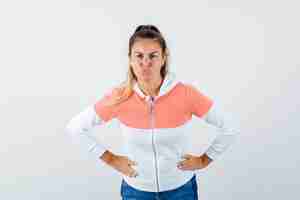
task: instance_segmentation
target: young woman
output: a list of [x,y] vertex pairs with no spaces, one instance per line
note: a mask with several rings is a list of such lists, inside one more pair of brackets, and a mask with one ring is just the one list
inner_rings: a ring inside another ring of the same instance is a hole
[[[129,63],[127,80],[106,94],[100,99],[72,118],[68,124],[66,129],[70,136],[79,140],[88,150],[114,169],[120,172],[123,178],[120,189],[123,200],[148,200],[152,199],[171,200],[198,200],[197,186],[195,170],[202,169],[206,167],[231,145],[238,132],[227,122],[212,99],[205,95],[192,85],[177,79],[175,73],[168,71],[168,49],[164,38],[158,28],[152,25],[139,25],[129,40],[129,50],[128,55]],[[198,156],[187,154],[188,141],[187,134],[193,134],[187,132],[186,127],[194,115],[218,128],[220,132],[205,153]],[[122,133],[125,139],[124,149],[125,155],[117,155],[105,148],[103,144],[97,142],[89,133],[94,126],[103,124],[116,117],[121,125]]]

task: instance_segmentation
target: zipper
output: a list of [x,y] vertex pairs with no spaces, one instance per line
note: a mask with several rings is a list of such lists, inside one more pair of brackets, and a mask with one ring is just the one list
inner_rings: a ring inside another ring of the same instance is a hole
[[150,99],[150,118],[152,134],[152,146],[154,155],[155,165],[156,184],[157,188],[157,192],[158,194],[160,190],[159,186],[158,175],[158,170],[157,157],[157,153],[156,148],[154,142],[154,97],[151,96]]

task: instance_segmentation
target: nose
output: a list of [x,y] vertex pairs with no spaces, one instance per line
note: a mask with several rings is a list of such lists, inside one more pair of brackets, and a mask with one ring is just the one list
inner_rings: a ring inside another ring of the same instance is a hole
[[151,61],[148,56],[144,56],[142,60],[142,64],[143,66],[147,66],[151,64]]

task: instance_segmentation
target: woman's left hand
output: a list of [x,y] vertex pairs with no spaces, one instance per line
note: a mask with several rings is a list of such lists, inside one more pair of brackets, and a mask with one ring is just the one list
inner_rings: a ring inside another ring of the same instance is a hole
[[177,163],[177,167],[182,170],[195,170],[202,169],[208,166],[212,161],[211,157],[210,159],[206,154],[204,154],[200,156],[194,156],[190,154],[186,154],[182,157],[186,160],[181,161]]

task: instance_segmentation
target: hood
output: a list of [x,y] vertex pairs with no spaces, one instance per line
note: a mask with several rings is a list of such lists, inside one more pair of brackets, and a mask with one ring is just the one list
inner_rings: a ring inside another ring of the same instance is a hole
[[[176,74],[173,72],[168,72],[165,77],[162,84],[158,95],[154,97],[154,101],[155,100],[160,97],[166,94],[172,90],[179,82],[176,77]],[[139,96],[147,101],[150,99],[150,96],[144,94],[138,85],[136,81],[134,84],[134,90]]]

